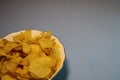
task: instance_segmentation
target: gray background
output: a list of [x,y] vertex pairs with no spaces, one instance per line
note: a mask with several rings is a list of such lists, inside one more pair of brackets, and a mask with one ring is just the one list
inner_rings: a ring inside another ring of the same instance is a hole
[[12,32],[13,32],[25,29],[35,29],[47,31],[47,30],[51,30],[53,33],[55,35],[61,40],[64,45],[66,53],[66,60],[62,70],[59,73],[54,79],[55,80],[120,80],[120,4],[119,0],[87,0],[0,0],[0,37],[2,37]]

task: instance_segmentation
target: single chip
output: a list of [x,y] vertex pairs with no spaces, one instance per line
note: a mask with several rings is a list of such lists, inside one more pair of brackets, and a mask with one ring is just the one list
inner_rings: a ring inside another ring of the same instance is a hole
[[30,45],[28,45],[28,44],[23,42],[22,44],[23,48],[23,52],[26,53],[30,53],[31,49]]
[[17,64],[12,62],[10,62],[5,65],[5,66],[8,71],[12,73],[14,73],[17,66]]
[[46,33],[44,37],[48,39],[51,37],[51,31],[50,31],[46,32]]
[[0,49],[0,56],[7,56],[3,49]]
[[31,49],[31,53],[35,54],[39,56],[42,54],[42,50],[40,46],[37,44],[34,44],[30,45]]
[[[37,70],[33,70],[33,72],[31,72],[31,76],[32,76],[37,79],[44,78],[45,78],[51,73],[51,69],[47,67],[41,67],[37,68]],[[35,67],[35,69],[36,69],[36,68]]]
[[14,78],[9,75],[3,75],[0,80],[18,80]]
[[31,30],[26,30],[23,32],[19,32],[21,33],[13,37],[13,40],[16,42],[28,42],[32,40],[32,35]]
[[24,33],[22,31],[21,33],[15,36],[13,36],[13,41],[18,42],[22,42],[24,40],[23,35],[24,37]]
[[40,40],[39,38],[39,43],[42,49],[48,48],[52,48],[52,47],[54,44],[55,43],[51,40],[45,38],[41,38]]
[[29,67],[29,70],[32,75],[35,75],[39,78],[44,78],[50,74],[51,70],[50,68],[54,65],[54,61],[52,61],[52,59],[48,57],[42,57],[37,59],[33,61],[32,61]]
[[25,30],[24,34],[23,35],[24,40],[27,42],[32,41],[32,35],[31,30]]
[[4,48],[4,52],[8,53],[9,52],[18,45],[16,44],[18,43],[10,42],[6,44]]
[[4,43],[3,40],[0,40],[0,48],[3,47],[4,47]]
[[53,48],[52,46],[52,51],[50,55],[48,56],[50,57],[56,61],[59,57],[60,56],[59,47],[56,43]]
[[38,58],[39,58],[39,56],[35,54],[32,53],[28,55],[28,56],[23,59],[22,58],[21,64],[24,65],[28,65],[33,61]]

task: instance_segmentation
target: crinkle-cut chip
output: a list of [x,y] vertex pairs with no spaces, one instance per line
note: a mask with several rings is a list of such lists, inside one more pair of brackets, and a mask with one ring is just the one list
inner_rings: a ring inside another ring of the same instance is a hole
[[1,80],[18,80],[14,78],[9,75],[5,74],[7,75],[2,75]]
[[51,40],[49,40],[45,38],[41,38],[40,40],[39,38],[39,43],[42,49],[49,48],[51,48],[53,46],[54,42]]
[[31,49],[30,45],[28,45],[28,44],[23,42],[22,44],[23,48],[23,52],[26,53],[30,53]]
[[51,73],[51,69],[48,67],[38,67],[40,68],[36,68],[30,73],[32,77],[37,78],[35,79],[45,78]]
[[32,44],[30,45],[31,49],[31,53],[33,53],[39,56],[41,55],[42,51],[41,47],[37,44]]
[[7,53],[11,51],[11,50],[17,46],[17,43],[11,42],[7,43],[4,47],[4,52]]

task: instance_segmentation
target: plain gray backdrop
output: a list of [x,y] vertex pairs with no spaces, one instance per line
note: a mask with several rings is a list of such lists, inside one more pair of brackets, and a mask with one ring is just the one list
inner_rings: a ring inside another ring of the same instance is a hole
[[0,36],[1,38],[12,32],[13,32],[26,29],[34,29],[48,31],[46,30],[51,30],[53,34],[57,36],[63,44],[65,48],[66,54],[66,60],[64,64],[63,68],[59,73],[54,79],[55,80],[120,80],[120,4],[119,0],[0,0]]

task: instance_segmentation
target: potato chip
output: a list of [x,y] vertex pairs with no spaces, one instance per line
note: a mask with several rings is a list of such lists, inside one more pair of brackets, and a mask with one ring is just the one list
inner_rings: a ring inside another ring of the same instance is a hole
[[23,66],[21,69],[21,67],[17,67],[16,72],[18,74],[17,78],[18,76],[18,79],[23,80],[29,80],[30,76],[28,73],[28,67],[27,66]]
[[5,64],[6,69],[10,72],[13,73],[14,73],[17,66],[17,64],[12,62],[9,62]]
[[23,42],[22,44],[23,48],[23,52],[26,53],[30,53],[31,49],[30,45],[28,45],[28,44]]
[[54,62],[51,58],[47,57],[42,57],[37,59],[33,61],[32,61],[29,67],[29,70],[32,75],[35,75],[40,78],[43,78],[49,74],[50,74],[51,70],[50,68],[54,65]]
[[60,54],[58,45],[56,43],[55,45],[52,49],[52,51],[50,55],[48,56],[55,60],[59,58]]
[[4,47],[7,43],[11,42],[6,39],[1,39],[2,43],[1,41],[1,45]]
[[0,56],[7,56],[5,52],[4,53],[3,49],[0,49]]
[[31,62],[30,67],[31,68],[35,66],[44,67],[52,67],[54,65],[54,61],[49,57],[45,56],[47,57],[41,57],[36,59]]
[[20,42],[24,40],[23,35],[24,37],[24,33],[22,31],[20,34],[13,36],[13,41],[18,42]]
[[35,54],[39,56],[42,54],[42,50],[40,46],[37,44],[32,44],[31,46],[30,44],[31,50],[30,54],[31,53]]
[[31,30],[25,30],[24,34],[23,35],[24,40],[27,41],[31,41],[32,39],[32,35]]
[[9,75],[3,75],[1,78],[1,80],[18,80],[14,78]]
[[4,52],[7,53],[11,51],[11,50],[17,46],[17,43],[11,42],[10,42],[6,44],[4,48]]
[[21,33],[13,37],[13,40],[16,42],[27,42],[32,40],[32,37],[31,30],[26,30],[23,32],[19,32]]
[[24,65],[28,65],[34,60],[38,58],[39,58],[39,56],[34,54],[29,54],[28,56],[23,59],[22,58],[21,64]]
[[43,39],[39,39],[39,43],[42,49],[47,48],[51,48],[52,44],[53,44],[52,41],[48,40],[49,39],[41,38]]
[[13,53],[13,56],[12,54],[11,59],[16,59],[14,58],[20,57],[20,53],[16,52],[18,53]]
[[16,57],[18,58],[13,58],[9,61],[16,64],[19,64],[21,62],[22,58],[23,57]]
[[4,43],[3,40],[0,40],[0,48],[3,47],[4,47]]
[[22,48],[23,48],[21,43],[18,43],[16,47],[13,49],[18,50],[22,50]]
[[46,32],[46,33],[44,37],[48,39],[51,37],[51,31],[50,31]]
[[[48,67],[44,67],[46,68],[42,67],[36,68],[38,67],[36,67],[35,70],[32,71],[31,74],[33,77],[38,79],[47,77],[51,72],[51,69]],[[36,69],[37,68],[37,71]]]

